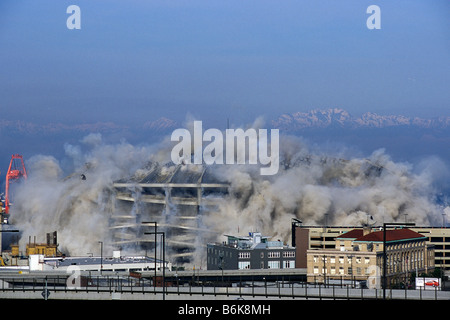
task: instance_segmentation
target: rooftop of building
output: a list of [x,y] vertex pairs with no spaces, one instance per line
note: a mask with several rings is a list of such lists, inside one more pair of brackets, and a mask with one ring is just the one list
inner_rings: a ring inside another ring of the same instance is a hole
[[283,243],[283,242],[279,240],[275,241],[269,241],[270,237],[264,236],[258,232],[249,232],[249,236],[241,236],[225,235],[227,238],[227,242],[221,243],[220,245],[241,249],[266,249],[271,248],[269,249],[282,248],[287,248],[288,246]]
[[[66,256],[54,258],[48,257],[44,259],[46,263],[54,263],[58,267],[64,267],[72,265],[87,265],[108,264],[118,265],[123,264],[155,263],[155,258],[147,256],[122,256],[116,252],[115,252],[113,256],[107,256],[103,257],[99,256]],[[156,263],[162,263],[162,260],[156,259]]]
[[335,238],[340,239],[355,239],[359,238],[363,236],[364,230],[362,229],[353,229]]
[[[145,263],[152,263],[156,260],[154,258],[146,257],[125,257],[121,258],[103,257],[67,257],[58,259],[58,267],[74,265],[74,264],[79,265],[90,265],[103,263],[104,264],[122,264]],[[157,260],[157,264],[162,261]]]
[[[365,234],[363,229],[354,229],[337,237],[337,239],[352,239],[357,242],[383,242],[384,235],[384,231],[376,231]],[[401,241],[407,240],[422,239],[428,239],[421,234],[411,230],[407,228],[397,228],[399,229],[386,230],[386,242]]]

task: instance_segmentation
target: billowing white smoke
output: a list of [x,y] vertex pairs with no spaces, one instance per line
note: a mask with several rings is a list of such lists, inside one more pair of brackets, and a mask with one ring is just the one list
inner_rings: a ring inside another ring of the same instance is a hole
[[216,211],[202,216],[203,227],[217,231],[217,240],[223,240],[223,234],[245,235],[250,231],[259,231],[268,236],[290,243],[292,218],[297,218],[307,225],[361,226],[367,224],[379,226],[386,222],[413,222],[419,226],[440,226],[442,222],[442,213],[450,213],[450,206],[444,209],[435,202],[435,183],[449,178],[449,172],[443,162],[436,158],[426,159],[415,168],[407,163],[396,163],[382,150],[377,150],[367,158],[352,158],[346,160],[310,149],[302,139],[293,137],[282,137],[280,155],[281,168],[276,176],[261,176],[258,169],[251,166],[219,166],[215,167],[217,176],[230,183],[229,195],[224,198]]
[[[280,136],[280,170],[275,176],[261,176],[257,167],[250,165],[217,165],[215,172],[219,178],[230,182],[230,191],[216,211],[202,214],[201,226],[215,231],[219,239],[224,234],[243,234],[253,230],[289,243],[291,221],[294,217],[302,220],[304,225],[360,225],[368,221],[376,224],[407,220],[418,225],[439,225],[442,220],[442,209],[433,202],[435,177],[448,173],[447,169],[437,158],[431,163],[423,162],[418,173],[410,164],[394,162],[380,149],[367,158],[352,158],[340,161],[339,156],[330,156],[310,149],[301,138]],[[99,240],[107,244],[110,239],[109,218],[114,208],[114,199],[110,192],[114,180],[130,176],[141,170],[148,161],[164,163],[169,161],[171,143],[167,140],[154,147],[139,147],[124,143],[113,145],[103,144],[100,135],[88,135],[82,142],[81,146],[65,145],[66,154],[72,159],[77,174],[67,179],[58,160],[49,156],[34,156],[26,161],[29,178],[17,191],[14,206],[11,210],[11,220],[23,233],[22,244],[27,241],[29,236],[37,236],[42,243],[47,232],[58,231],[58,240],[61,250],[70,255],[99,254]],[[83,173],[86,180],[80,178]]]
[[217,168],[219,174],[231,182],[230,195],[223,202],[218,212],[204,218],[204,223],[212,228],[219,229],[222,234],[246,233],[250,231],[259,231],[266,235],[288,242],[290,238],[291,218],[296,218],[302,221],[304,225],[341,225],[360,226],[366,223],[379,226],[384,222],[413,222],[420,226],[441,225],[443,209],[435,203],[435,181],[449,176],[449,172],[443,162],[435,158],[424,160],[419,166],[421,171],[415,173],[412,165],[405,163],[396,163],[382,150],[377,150],[367,158],[353,158],[348,161],[309,150],[303,140],[292,137],[283,137],[280,143],[280,156],[282,165],[278,174],[274,176],[262,176],[250,167],[224,166]]
[[[82,139],[82,146],[65,145],[66,154],[73,163],[75,174],[68,176],[64,174],[59,161],[53,157],[38,155],[26,160],[28,179],[19,186],[16,191],[14,205],[11,210],[11,221],[22,233],[21,250],[24,250],[25,242],[36,237],[37,242],[46,242],[45,235],[49,232],[57,231],[60,248],[63,252],[72,255],[84,255],[88,253],[99,254],[100,250],[99,240],[109,244],[109,217],[114,207],[113,203],[114,199],[111,195],[112,181],[130,175],[146,163],[154,152],[151,147],[136,147],[126,143],[115,145],[102,144],[100,135],[92,134]],[[82,152],[82,148],[88,148],[87,152]]]

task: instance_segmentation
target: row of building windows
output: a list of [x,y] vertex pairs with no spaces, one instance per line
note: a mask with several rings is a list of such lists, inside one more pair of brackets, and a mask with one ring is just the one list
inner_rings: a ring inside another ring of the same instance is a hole
[[[279,269],[281,265],[285,268],[295,268],[295,262],[294,260],[282,261],[282,265],[281,262],[277,260],[278,261],[268,261],[267,263],[267,267],[270,268],[275,269]],[[238,264],[238,268],[241,269],[250,269],[250,261],[239,261]],[[208,262],[211,262],[216,263],[214,264],[219,264],[220,262],[217,258],[213,258],[210,260],[209,256],[208,258]],[[265,264],[263,260],[260,263],[260,268],[263,269],[265,268]]]
[[[208,248],[208,253],[212,253],[216,255],[220,253],[222,253],[224,258],[231,258],[232,256],[232,252],[230,251],[225,251],[227,250],[222,251],[217,249]],[[270,258],[280,258],[281,256],[281,252],[279,251],[268,251],[267,253],[267,257]],[[238,258],[241,259],[249,259],[251,255],[251,251],[244,251],[238,253]],[[283,258],[291,258],[295,257],[295,251],[284,251],[282,255]],[[260,252],[260,257],[264,259],[264,252]]]
[[[281,252],[279,251],[270,251],[268,252],[267,253],[267,258],[280,258],[281,256]],[[252,252],[247,251],[245,252],[239,252],[238,258],[241,259],[250,259],[251,253]],[[284,251],[282,255],[283,258],[294,258],[295,256],[295,251]],[[260,258],[264,258],[264,252],[260,252]]]
[[[267,264],[267,268],[272,269],[280,269],[281,264],[280,261],[268,261]],[[282,265],[284,269],[289,268],[295,268],[295,261],[291,260],[289,261],[284,261],[283,260]],[[238,266],[239,269],[250,269],[250,261],[239,261]],[[263,269],[265,268],[264,262],[262,260],[260,263],[260,268]]]
[[425,259],[423,250],[415,250],[407,252],[395,252],[387,255],[387,264],[388,272],[403,271],[407,271],[425,267]]
[[402,249],[411,248],[424,248],[425,244],[426,244],[425,241],[413,241],[415,242],[398,243],[391,245],[387,245],[387,249],[390,250]]
[[[353,257],[349,256],[343,257],[345,256],[339,256],[338,259],[334,256],[319,256],[315,255],[314,257],[313,255],[313,262],[317,263],[318,262],[328,262],[329,258],[331,264],[332,263],[336,263],[336,260],[339,264],[343,264],[346,259],[348,264],[351,264],[352,262]],[[370,259],[371,258],[367,257],[356,256],[354,261],[357,263],[363,263],[368,264],[370,263]]]
[[232,253],[231,251],[216,249],[218,248],[212,248],[208,247],[207,249],[207,253],[217,255],[220,253],[221,253],[225,256],[223,257],[232,257]]
[[[313,256],[313,262],[316,263],[324,262],[327,263],[334,264],[337,262],[342,265],[346,261],[348,265],[354,262],[357,264],[371,264],[370,257],[362,257],[356,256],[354,260],[352,256],[339,256],[337,260],[335,256],[319,256],[315,255],[317,256]],[[403,261],[407,264],[415,267],[418,263],[420,267],[423,262],[423,252],[414,252],[410,255],[402,254],[393,254],[387,255],[388,262],[391,259],[397,261]]]
[[[387,246],[387,250],[398,250],[402,249],[419,248],[423,248],[426,242],[422,241],[413,241],[415,242],[404,243],[388,244]],[[382,244],[377,243],[373,243],[361,244],[354,243],[350,246],[352,246],[352,250],[365,251],[372,251],[373,249],[376,251],[382,250]],[[343,250],[349,245],[342,241],[339,245],[339,249]]]
[[[332,266],[327,272],[331,275],[336,275],[334,274],[343,275],[347,274],[352,276],[353,272],[353,268],[349,267],[348,269],[347,267],[347,273],[345,273],[345,269],[343,267],[339,267],[337,270],[336,267]],[[365,276],[366,275],[370,275],[373,271],[370,267],[363,267],[365,268],[357,267],[356,270],[356,275],[363,275],[363,271]],[[314,266],[313,271],[314,274],[319,274],[319,270],[320,268],[318,266]],[[320,272],[324,275],[326,273],[324,268],[321,268]]]

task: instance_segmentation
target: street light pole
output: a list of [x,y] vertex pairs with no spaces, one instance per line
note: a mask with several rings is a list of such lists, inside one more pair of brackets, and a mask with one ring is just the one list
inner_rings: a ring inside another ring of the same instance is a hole
[[224,276],[224,253],[222,250],[219,254],[220,264],[219,268],[221,269],[222,273],[222,284],[223,286]]
[[100,274],[102,274],[103,264],[103,242],[101,241],[98,242],[101,244],[101,254],[100,269]]
[[142,222],[142,224],[153,224],[155,229],[155,233],[154,231],[155,237],[154,241],[155,245],[155,262],[154,275],[154,279],[153,283],[155,288],[155,284],[157,272],[156,268],[157,254],[157,222],[155,221],[151,221],[149,222]]
[[[155,234],[155,239],[157,234],[162,234],[163,250],[163,259],[162,263],[163,267],[163,300],[165,300],[165,232],[151,232],[143,234]],[[156,259],[155,261],[155,271],[156,269]],[[156,224],[155,227],[156,229]],[[155,273],[156,275],[156,272]]]

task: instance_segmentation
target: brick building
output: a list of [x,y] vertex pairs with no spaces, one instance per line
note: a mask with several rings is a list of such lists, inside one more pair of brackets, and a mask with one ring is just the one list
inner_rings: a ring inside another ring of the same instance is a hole
[[[372,281],[368,286],[379,286],[383,268],[383,231],[373,231],[369,229],[354,229],[335,238],[335,248],[313,249],[306,250],[306,264],[308,281],[324,282],[331,279]],[[427,237],[409,229],[386,230],[386,277],[389,282],[397,278],[406,279],[411,272],[431,272],[434,268],[434,249],[432,245],[427,244]]]

